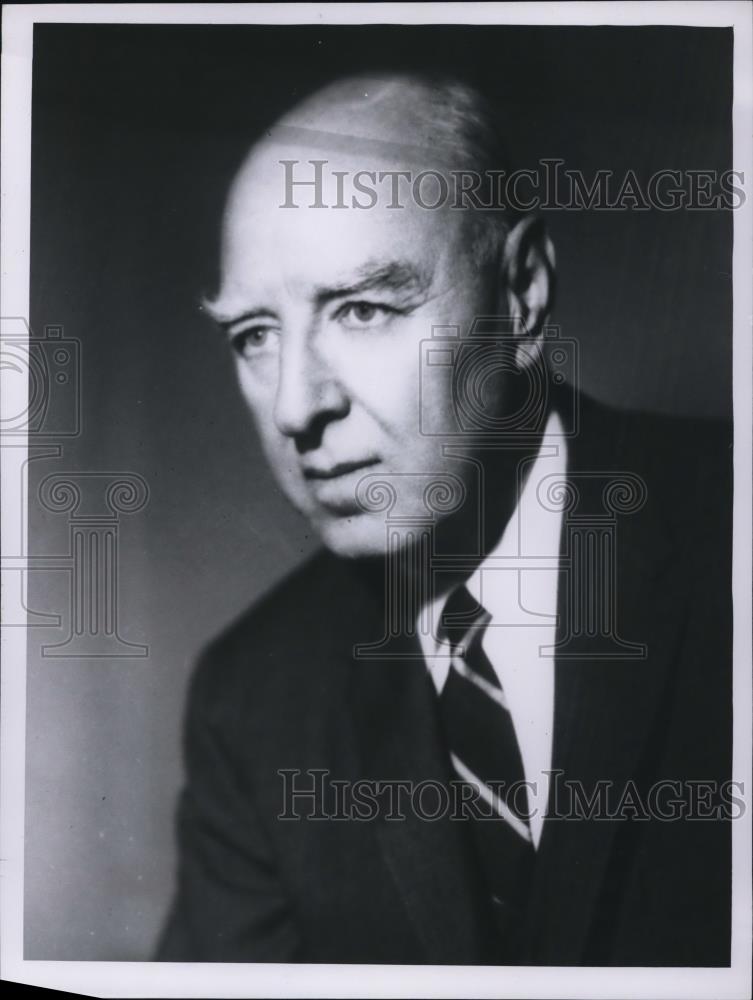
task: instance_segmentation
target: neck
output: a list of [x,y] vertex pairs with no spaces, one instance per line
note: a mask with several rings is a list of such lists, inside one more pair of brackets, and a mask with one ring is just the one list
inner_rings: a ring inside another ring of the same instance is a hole
[[405,611],[406,618],[413,618],[421,607],[443,596],[468,579],[497,545],[512,516],[541,443],[541,436],[524,444],[470,451],[458,449],[457,458],[468,465],[466,476],[468,491],[462,508],[437,523],[431,531],[421,535],[406,536],[383,561],[388,593],[396,597],[394,603]]

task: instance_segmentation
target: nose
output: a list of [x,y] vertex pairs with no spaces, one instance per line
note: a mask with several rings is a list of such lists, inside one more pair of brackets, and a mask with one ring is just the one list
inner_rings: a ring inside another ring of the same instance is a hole
[[288,339],[281,347],[278,382],[274,411],[274,420],[281,433],[296,440],[300,447],[316,447],[327,423],[346,416],[350,408],[350,401],[331,366],[322,356],[308,336],[295,336]]

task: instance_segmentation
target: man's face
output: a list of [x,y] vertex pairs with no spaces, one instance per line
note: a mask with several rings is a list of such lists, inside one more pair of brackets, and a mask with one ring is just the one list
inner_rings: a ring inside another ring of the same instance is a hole
[[[474,262],[467,213],[448,210],[428,211],[403,198],[404,209],[389,209],[386,195],[370,210],[307,207],[313,199],[307,188],[295,193],[297,208],[281,208],[286,196],[281,159],[297,159],[311,177],[310,159],[325,158],[321,151],[270,146],[254,153],[238,176],[226,210],[220,292],[213,306],[234,348],[241,389],[255,419],[266,456],[283,493],[314,525],[328,547],[345,556],[377,555],[385,552],[385,510],[366,509],[359,500],[368,484],[385,479],[398,495],[393,514],[427,518],[426,485],[449,474],[464,483],[474,466],[442,454],[442,439],[421,432],[420,407],[425,414],[424,427],[435,426],[453,404],[448,372],[425,367],[422,346],[436,326],[457,326],[465,336],[475,316],[494,312],[498,292],[495,281]],[[324,178],[324,202],[331,206],[336,200],[332,171],[347,170],[350,176],[364,165],[329,156]]]

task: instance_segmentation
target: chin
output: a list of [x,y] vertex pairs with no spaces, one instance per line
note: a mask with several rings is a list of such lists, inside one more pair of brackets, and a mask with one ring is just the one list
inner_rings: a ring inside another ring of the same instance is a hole
[[315,527],[324,545],[331,551],[341,557],[354,559],[372,557],[384,557],[386,550],[386,528],[384,520],[378,517],[361,514],[356,514],[346,517],[320,519]]

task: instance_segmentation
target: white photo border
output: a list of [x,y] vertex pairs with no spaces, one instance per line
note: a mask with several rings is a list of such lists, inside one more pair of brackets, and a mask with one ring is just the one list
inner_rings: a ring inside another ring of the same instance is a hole
[[[751,942],[753,938],[751,887],[751,759],[752,648],[751,641],[753,560],[751,499],[753,402],[753,285],[750,280],[753,239],[753,142],[749,128],[753,115],[753,27],[747,2],[572,3],[176,4],[5,4],[3,11],[2,92],[2,317],[29,317],[29,297],[32,37],[34,23],[245,24],[392,24],[669,25],[726,26],[734,28],[733,166],[744,174],[745,203],[734,212],[733,296],[734,502],[733,600],[734,604],[734,777],[745,783],[746,814],[733,824],[732,962],[730,968],[565,968],[161,963],[148,962],[27,961],[23,959],[24,803],[26,684],[26,637],[24,628],[2,629],[2,750],[0,834],[0,975],[6,980],[99,996],[162,997],[385,997],[464,997],[742,998],[751,996]],[[2,449],[2,551],[26,552],[25,521],[19,509],[26,485],[11,477],[6,445]],[[27,404],[24,387],[0,374],[9,412],[22,412]]]

